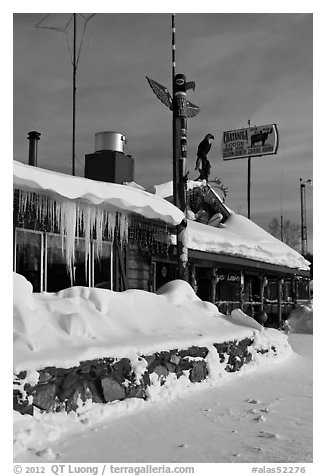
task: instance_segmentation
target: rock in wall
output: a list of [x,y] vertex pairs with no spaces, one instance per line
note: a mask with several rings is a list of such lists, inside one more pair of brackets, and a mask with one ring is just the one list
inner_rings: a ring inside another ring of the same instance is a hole
[[[38,383],[27,378],[27,372],[23,371],[14,376],[13,408],[23,414],[33,414],[35,407],[46,412],[55,412],[63,410],[67,412],[75,411],[79,405],[88,400],[97,403],[106,403],[133,397],[147,399],[146,389],[151,385],[151,374],[155,373],[161,385],[165,383],[167,376],[172,373],[178,378],[184,375],[192,382],[201,382],[209,376],[209,370],[206,358],[209,352],[209,348],[193,346],[185,350],[172,349],[138,357],[144,367],[141,373],[135,371],[133,364],[128,358],[117,359],[113,358],[102,358],[81,362],[78,366],[67,369],[53,367],[49,367],[38,370]],[[252,359],[252,348],[253,338],[246,338],[240,341],[233,341],[215,344],[213,348],[217,352],[219,361],[223,366],[225,372],[235,372],[240,370],[242,366],[249,363]],[[270,352],[276,354],[276,349],[273,347],[269,349],[254,350],[261,353]]]

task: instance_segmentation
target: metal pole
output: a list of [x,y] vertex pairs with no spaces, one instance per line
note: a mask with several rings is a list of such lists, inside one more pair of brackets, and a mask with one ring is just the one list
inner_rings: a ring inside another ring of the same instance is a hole
[[[250,204],[251,182],[251,157],[248,157],[248,167],[247,186],[247,215],[250,220],[251,215]],[[250,119],[249,121],[248,119],[248,125],[250,128],[251,123]]]
[[248,172],[247,191],[247,208],[248,210],[247,215],[250,220],[251,214],[250,205],[250,201],[251,183],[251,157],[248,157]]
[[282,243],[284,241],[283,230],[283,215],[281,215],[280,220],[280,229],[281,239]]
[[301,177],[300,179],[300,192],[301,214],[301,253],[304,257],[305,256],[307,252],[307,235],[306,216],[306,203],[305,188],[305,184],[302,179]]
[[72,174],[74,177],[75,173],[75,131],[76,127],[75,123],[76,109],[76,13],[74,13],[73,16],[73,122],[72,145]]
[[174,81],[176,65],[175,53],[176,53],[175,34],[175,14],[172,14],[172,91],[174,87]]
[[[177,169],[176,146],[176,116],[175,107],[173,107],[172,130],[172,137],[173,159],[173,203],[176,207],[178,201],[177,197],[178,193],[177,188]],[[175,94],[175,83],[176,61],[176,57],[175,52],[176,54],[175,33],[176,29],[175,28],[175,14],[172,14],[172,97],[174,102]]]

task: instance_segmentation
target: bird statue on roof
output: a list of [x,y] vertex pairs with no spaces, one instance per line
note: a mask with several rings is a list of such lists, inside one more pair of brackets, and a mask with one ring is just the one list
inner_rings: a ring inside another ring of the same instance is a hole
[[211,165],[208,159],[207,160],[207,155],[211,148],[212,140],[214,140],[214,136],[209,133],[205,137],[200,143],[198,147],[197,154],[197,159],[195,169],[199,171],[200,175],[196,180],[204,180],[208,181],[208,178],[210,173]]

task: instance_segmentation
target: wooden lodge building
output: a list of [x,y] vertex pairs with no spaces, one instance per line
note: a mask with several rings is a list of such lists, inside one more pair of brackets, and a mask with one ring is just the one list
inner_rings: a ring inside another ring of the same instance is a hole
[[[62,174],[14,161],[14,271],[25,276],[33,285],[34,292],[55,292],[71,286],[96,286],[118,291],[134,288],[154,292],[165,283],[177,278],[176,227],[184,218],[183,213],[171,203],[169,186],[156,186],[150,193],[133,182],[133,159],[123,152],[123,136],[116,133],[100,133],[96,139],[96,151],[86,156],[85,178]],[[201,299],[214,302],[224,314],[238,307],[251,316],[263,307],[269,317],[267,324],[279,327],[296,301],[309,300],[309,263],[298,253],[246,218],[232,212],[208,183],[190,181],[187,194],[187,218],[189,282]]]

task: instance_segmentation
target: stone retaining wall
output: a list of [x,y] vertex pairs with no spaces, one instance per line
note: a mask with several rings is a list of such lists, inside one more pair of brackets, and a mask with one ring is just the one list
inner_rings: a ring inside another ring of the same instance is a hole
[[[136,375],[131,362],[128,358],[117,359],[113,358],[102,358],[81,362],[78,366],[68,369],[49,367],[39,370],[37,383],[31,381],[27,372],[23,371],[14,376],[14,394],[13,403],[14,409],[23,414],[27,413],[32,415],[35,407],[46,412],[55,412],[63,410],[68,412],[76,410],[80,403],[89,400],[96,403],[105,403],[133,397],[147,399],[146,388],[151,385],[151,374],[155,373],[160,380],[160,384],[164,385],[167,376],[172,373],[178,378],[183,375],[187,376],[191,382],[200,382],[207,378],[209,370],[205,359],[209,351],[206,347],[193,346],[185,350],[176,349],[158,352],[151,355],[142,355],[139,361],[144,363],[144,371],[141,376]],[[251,361],[253,351],[250,347],[255,339],[247,338],[240,341],[232,341],[213,345],[226,372],[236,372],[245,364]],[[254,350],[261,353],[270,352],[276,354],[276,350],[273,346],[269,349]]]

